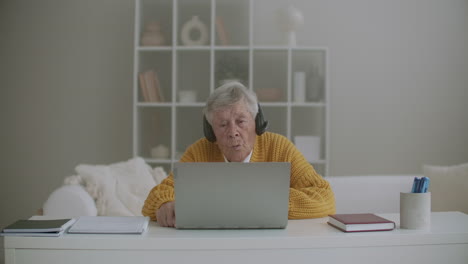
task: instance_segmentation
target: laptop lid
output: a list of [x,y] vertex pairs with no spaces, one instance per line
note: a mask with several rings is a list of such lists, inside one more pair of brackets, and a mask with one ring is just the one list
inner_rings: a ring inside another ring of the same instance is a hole
[[194,163],[174,163],[175,197],[175,208],[176,228],[183,229],[212,229],[285,228],[288,221],[289,189],[290,181],[290,163],[282,162],[248,163],[229,163],[223,162],[203,163],[198,162]]

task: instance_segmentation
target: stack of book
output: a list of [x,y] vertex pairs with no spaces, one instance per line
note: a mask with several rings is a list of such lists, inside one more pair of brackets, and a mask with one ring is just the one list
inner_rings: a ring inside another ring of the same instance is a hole
[[160,84],[158,76],[155,70],[149,70],[139,73],[139,81],[142,97],[144,102],[164,102],[165,100]]
[[57,237],[63,234],[68,228],[74,224],[75,219],[62,219],[44,220],[40,220],[28,219],[26,220],[18,220],[4,228],[0,234],[0,235],[5,236],[46,236]]

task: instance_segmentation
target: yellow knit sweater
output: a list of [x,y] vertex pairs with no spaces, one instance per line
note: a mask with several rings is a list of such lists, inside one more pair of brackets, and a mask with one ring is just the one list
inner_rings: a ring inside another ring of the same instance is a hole
[[[289,219],[315,218],[322,217],[335,213],[335,202],[333,193],[329,183],[316,173],[312,166],[307,162],[303,156],[293,143],[283,136],[275,133],[267,132],[258,137],[257,135],[250,162],[291,162],[291,167],[289,209]],[[164,202],[174,201],[174,181],[172,172],[168,177],[150,191],[142,209],[142,214],[156,220],[156,211]],[[202,138],[190,146],[181,158],[180,162],[224,162],[224,157],[216,144]]]

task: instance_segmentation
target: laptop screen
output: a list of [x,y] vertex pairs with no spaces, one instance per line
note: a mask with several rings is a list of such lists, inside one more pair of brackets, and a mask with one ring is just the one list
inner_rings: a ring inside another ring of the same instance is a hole
[[208,163],[198,163],[176,163],[174,168],[175,190],[175,201],[176,227],[196,229],[202,228],[209,229],[232,228],[286,228],[288,217],[290,174],[290,163],[280,162],[250,163],[226,163],[222,162]]

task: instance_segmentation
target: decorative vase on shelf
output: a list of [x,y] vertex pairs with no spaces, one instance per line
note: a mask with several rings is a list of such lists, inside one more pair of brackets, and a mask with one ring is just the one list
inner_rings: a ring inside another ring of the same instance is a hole
[[324,78],[323,76],[317,67],[312,67],[312,69],[307,79],[307,100],[313,102],[319,102],[323,100],[324,82]]
[[180,91],[179,92],[179,102],[184,103],[192,103],[196,102],[197,98],[197,92],[192,90],[182,90]]
[[286,33],[286,38],[288,45],[292,46],[296,46],[296,32],[298,27],[304,24],[304,17],[302,13],[299,9],[295,7],[290,5],[283,9],[280,9],[278,13],[278,18],[281,29]]
[[304,72],[294,72],[294,97],[294,101],[298,103],[304,103],[306,98],[306,73]]
[[200,20],[198,16],[194,16],[182,26],[181,33],[181,41],[183,45],[188,46],[202,46],[207,44],[209,36],[208,31],[208,27]]
[[151,157],[155,159],[165,159],[169,158],[169,148],[162,144],[159,145],[151,149]]
[[142,32],[141,45],[144,46],[163,46],[165,43],[165,38],[161,31],[161,27],[159,22],[155,21],[151,21],[151,22],[146,23],[144,32]]

